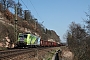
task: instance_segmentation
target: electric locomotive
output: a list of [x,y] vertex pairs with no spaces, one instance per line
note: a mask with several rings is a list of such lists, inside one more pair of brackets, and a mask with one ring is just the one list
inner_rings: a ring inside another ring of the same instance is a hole
[[29,33],[19,33],[17,45],[19,47],[36,47],[40,45],[40,37],[34,35]]

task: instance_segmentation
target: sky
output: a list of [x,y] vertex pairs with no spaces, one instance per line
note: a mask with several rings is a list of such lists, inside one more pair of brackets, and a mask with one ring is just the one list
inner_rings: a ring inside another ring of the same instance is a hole
[[69,28],[69,24],[70,26],[71,22],[74,22],[79,23],[83,25],[84,24],[83,19],[87,19],[86,18],[85,12],[88,12],[88,9],[90,4],[90,0],[19,0],[19,1],[22,5],[23,10],[28,10],[28,9],[30,10],[32,15],[36,18],[37,18],[37,19],[41,24],[43,21],[43,26],[44,24],[45,28],[52,30],[54,30],[58,35],[59,36],[60,36],[61,41],[64,42],[65,42],[65,39],[63,37],[66,33]]

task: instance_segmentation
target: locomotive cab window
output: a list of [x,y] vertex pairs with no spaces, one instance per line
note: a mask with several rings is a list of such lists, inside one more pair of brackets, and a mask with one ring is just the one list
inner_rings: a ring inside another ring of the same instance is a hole
[[27,38],[27,35],[24,35],[24,38]]

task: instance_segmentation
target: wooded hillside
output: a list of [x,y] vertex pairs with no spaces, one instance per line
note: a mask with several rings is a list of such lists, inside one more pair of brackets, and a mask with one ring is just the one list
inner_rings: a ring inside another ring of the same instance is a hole
[[36,18],[32,16],[31,12],[28,10],[23,10],[21,7],[21,3],[17,3],[13,0],[0,0],[1,4],[0,2],[0,33],[1,37],[0,35],[0,41],[1,41],[6,37],[8,36],[11,41],[10,43],[16,43],[17,40],[15,38],[15,33],[16,35],[15,28],[16,30],[15,25],[15,17],[16,17],[15,13],[12,13],[9,8],[15,9],[14,8],[16,5],[17,7],[17,35],[19,33],[23,33],[28,32],[33,34],[38,35],[42,38],[41,39],[45,40],[52,39],[55,41],[60,42],[60,38],[54,30],[48,30],[45,26],[44,27],[42,23],[38,22],[38,18],[37,20]]

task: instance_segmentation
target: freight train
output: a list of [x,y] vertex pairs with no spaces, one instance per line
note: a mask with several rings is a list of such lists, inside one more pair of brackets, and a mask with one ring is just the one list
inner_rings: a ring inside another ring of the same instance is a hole
[[58,43],[54,41],[55,42],[46,40],[40,40],[42,39],[38,36],[28,33],[19,33],[18,37],[17,46],[18,47],[54,47],[58,46]]

